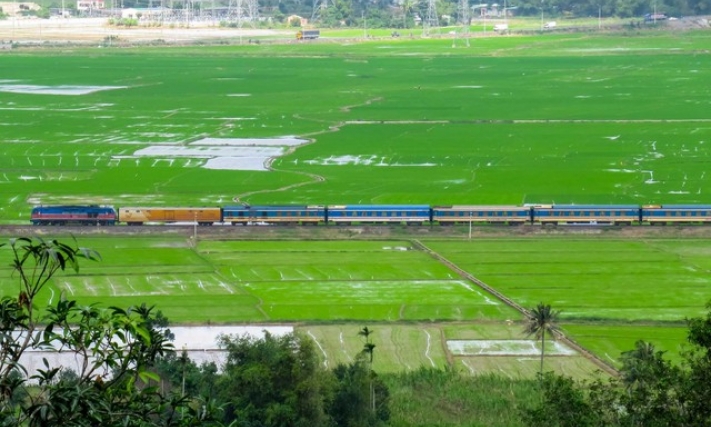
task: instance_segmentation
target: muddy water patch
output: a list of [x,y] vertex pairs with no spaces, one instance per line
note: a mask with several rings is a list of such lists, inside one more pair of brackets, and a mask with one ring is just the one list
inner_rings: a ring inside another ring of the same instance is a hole
[[85,95],[101,91],[121,89],[126,89],[128,86],[77,86],[69,85],[49,86],[39,85],[17,84],[0,84],[0,92],[28,94],[49,95],[76,96]]
[[[540,346],[538,341],[530,340],[447,340],[447,346],[454,356],[540,356]],[[567,356],[572,356],[577,354],[574,350],[557,341],[546,341],[546,354],[550,355]]]
[[179,158],[200,159],[200,166],[207,169],[265,171],[270,160],[283,155],[292,147],[304,144],[308,141],[294,137],[283,137],[279,138],[204,138],[185,145],[181,144],[169,144],[151,145],[135,151],[132,155],[114,156],[114,158],[152,158],[156,160],[162,160]]

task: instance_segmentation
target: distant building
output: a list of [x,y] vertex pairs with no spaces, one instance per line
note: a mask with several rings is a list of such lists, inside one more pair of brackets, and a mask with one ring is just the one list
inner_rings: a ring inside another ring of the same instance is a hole
[[292,26],[294,22],[298,22],[300,27],[304,27],[308,25],[308,19],[302,17],[297,15],[291,15],[286,18],[287,25]]
[[76,9],[79,11],[86,11],[90,10],[103,9],[105,8],[105,4],[104,0],[77,0],[76,5]]

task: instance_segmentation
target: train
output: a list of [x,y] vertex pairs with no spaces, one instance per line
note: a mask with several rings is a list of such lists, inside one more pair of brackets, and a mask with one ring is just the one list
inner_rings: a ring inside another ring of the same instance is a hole
[[711,224],[711,205],[535,205],[513,206],[459,205],[440,206],[418,205],[244,205],[213,207],[120,207],[91,205],[43,206],[34,207],[31,212],[31,224],[39,226],[61,226],[84,225],[101,226],[190,223],[202,226],[221,225],[365,225],[388,224],[417,225],[496,225],[608,225],[619,226],[624,225]]

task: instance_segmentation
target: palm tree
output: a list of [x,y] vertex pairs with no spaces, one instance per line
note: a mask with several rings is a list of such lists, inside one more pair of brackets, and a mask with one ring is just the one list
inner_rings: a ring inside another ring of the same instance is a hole
[[369,356],[369,371],[370,382],[369,386],[370,390],[371,410],[374,414],[376,409],[375,396],[375,392],[374,388],[373,379],[374,373],[372,368],[374,348],[377,346],[372,342],[370,337],[374,332],[366,326],[361,329],[357,334],[363,337],[365,341],[364,346],[362,353]]
[[361,329],[357,334],[361,336],[365,339],[364,347],[362,351],[365,354],[369,356],[369,361],[372,370],[373,353],[375,346],[371,341],[370,337],[374,332],[366,326]]
[[534,308],[529,311],[527,315],[527,320],[524,332],[527,336],[535,335],[536,339],[541,339],[541,362],[540,373],[543,374],[543,366],[545,350],[545,340],[546,332],[554,334],[558,331],[557,322],[558,316],[560,312],[552,309],[550,305],[546,305],[541,302]]

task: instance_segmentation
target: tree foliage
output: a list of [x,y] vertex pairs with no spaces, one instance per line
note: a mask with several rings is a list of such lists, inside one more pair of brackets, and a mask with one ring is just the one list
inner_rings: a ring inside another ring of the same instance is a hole
[[619,378],[578,383],[573,380],[550,373],[541,376],[542,398],[540,405],[523,411],[523,418],[528,426],[652,426],[707,426],[711,425],[711,342],[711,301],[707,306],[708,313],[705,318],[688,319],[688,340],[690,347],[682,356],[683,361],[676,366],[664,358],[664,352],[656,350],[652,344],[639,340],[632,350],[622,353],[621,358],[622,365]]
[[[390,399],[389,390],[382,380],[371,370],[363,354],[352,363],[348,364],[339,364],[333,371],[335,378],[335,390],[328,411],[335,426],[346,427],[373,427],[385,424],[390,418],[390,411],[389,407]],[[373,411],[372,402],[377,402]]]
[[325,372],[320,367],[314,344],[309,339],[301,339],[296,335],[274,336],[265,331],[265,338],[259,339],[248,336],[233,338],[226,336],[221,337],[221,345],[229,352],[224,368],[224,374],[218,381],[219,396],[226,404],[227,420],[241,426],[271,426],[318,427],[327,425],[323,391],[325,382],[322,378]]
[[[166,328],[168,321],[159,311],[145,305],[130,308],[83,306],[62,294],[44,308],[37,307],[37,299],[56,274],[68,270],[79,271],[79,259],[100,261],[99,253],[52,240],[21,238],[10,241],[12,272],[18,283],[17,295],[0,297],[0,426],[142,426],[219,426],[224,424],[261,427],[353,427],[378,426],[389,418],[389,396],[387,388],[372,369],[372,331],[365,328],[366,346],[353,363],[339,366],[332,371],[323,368],[313,340],[294,334],[276,337],[266,332],[263,339],[248,337],[221,337],[220,342],[229,355],[221,373],[213,362],[197,367],[184,352],[178,355],[171,344],[173,336]],[[69,354],[77,366],[55,366],[45,358],[42,369],[30,373],[22,364],[22,356],[29,351],[42,351]]]
[[[365,354],[361,354],[352,364],[338,366],[332,371],[323,368],[313,340],[295,333],[277,337],[266,332],[264,338],[222,336],[220,345],[228,351],[224,372],[217,377],[217,399],[225,405],[224,422],[242,426],[280,426],[329,427],[337,426],[352,427],[378,426],[389,418],[389,394],[387,388],[371,370]],[[371,411],[371,387],[379,403],[375,411]]]
[[[19,238],[10,241],[12,274],[18,281],[18,297],[5,295],[0,300],[0,418],[3,426],[149,426],[208,425],[212,417],[201,405],[190,406],[189,401],[180,396],[163,394],[150,383],[158,378],[151,368],[156,359],[171,349],[167,334],[157,327],[161,316],[145,305],[124,309],[113,307],[104,309],[94,306],[82,306],[62,295],[45,309],[37,307],[37,297],[56,274],[67,269],[79,272],[79,259],[100,260],[99,253],[52,240]],[[45,357],[42,369],[30,373],[22,364],[22,356],[30,350],[69,353],[77,363],[76,372],[61,366],[53,366]]]

